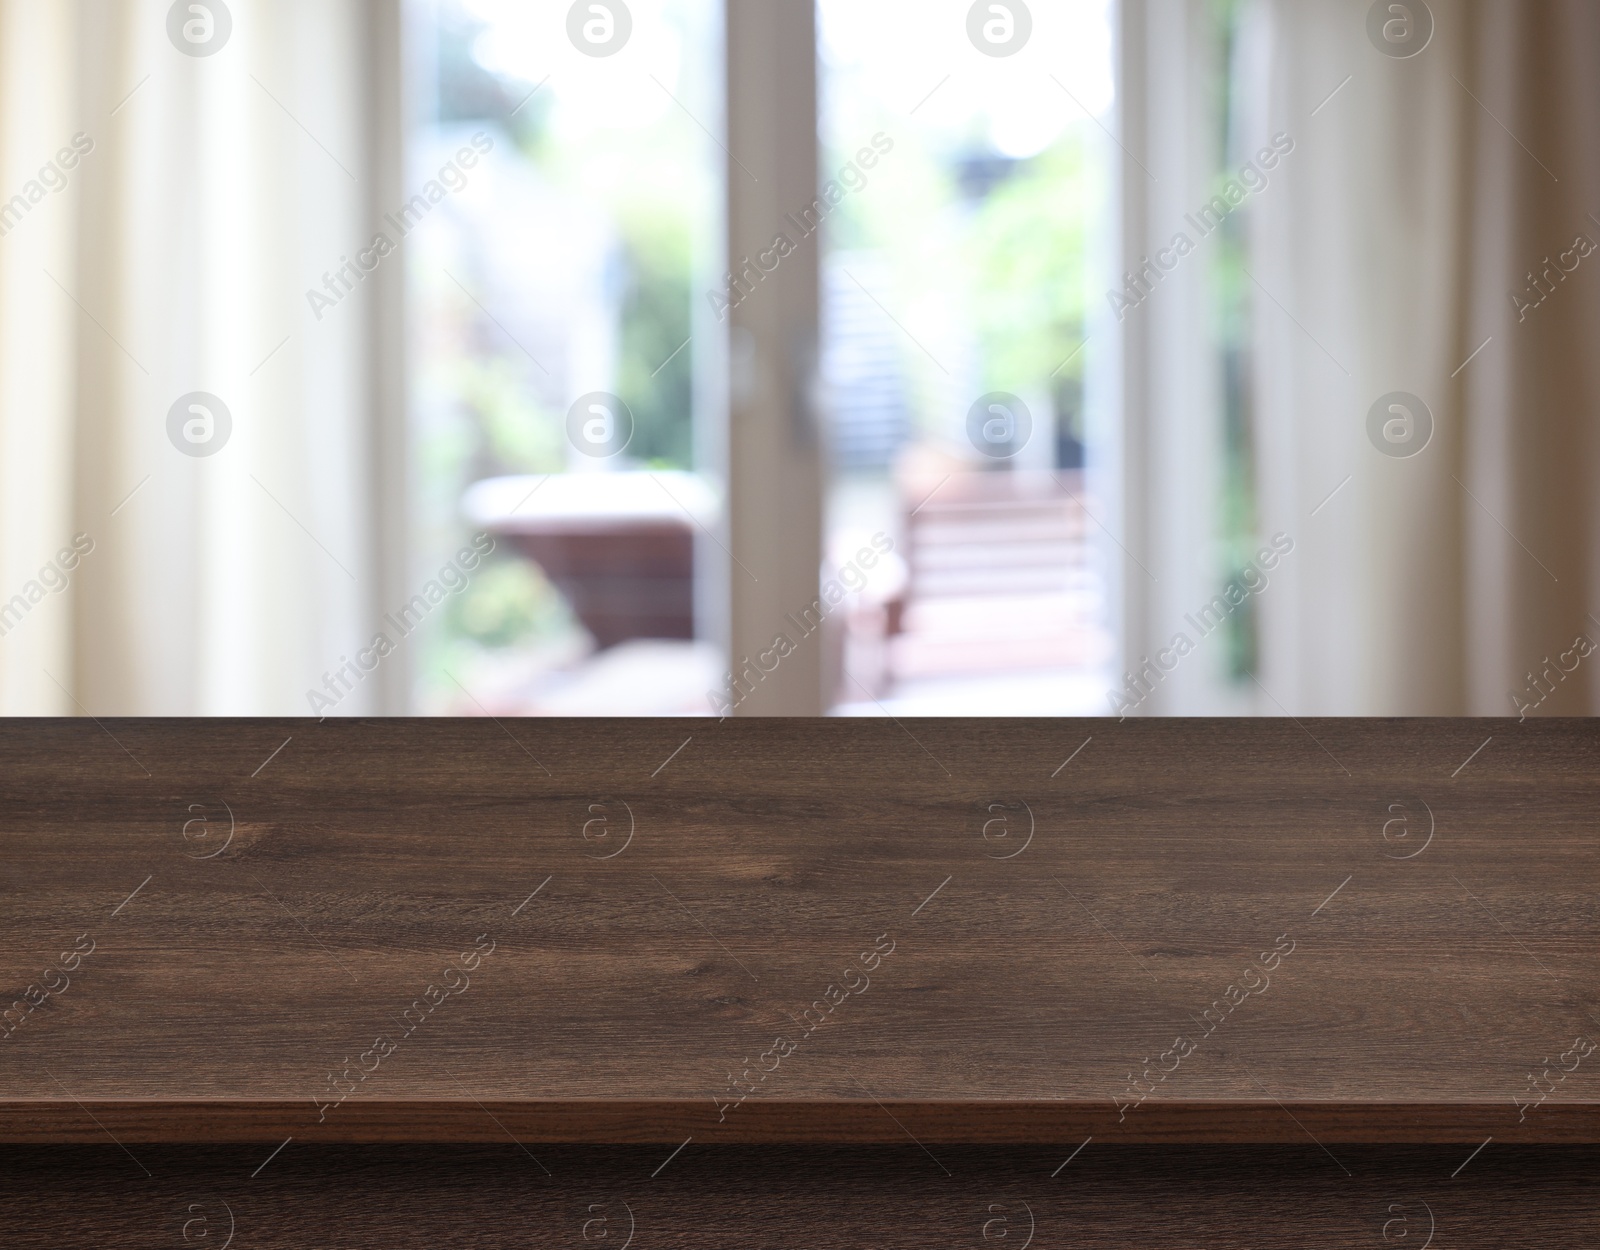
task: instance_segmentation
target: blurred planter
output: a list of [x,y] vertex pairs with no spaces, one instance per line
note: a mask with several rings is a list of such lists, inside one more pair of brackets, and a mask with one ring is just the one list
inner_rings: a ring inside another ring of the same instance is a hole
[[508,542],[521,553],[537,562],[602,649],[632,639],[693,639],[696,529],[715,527],[720,511],[717,494],[701,476],[679,471],[615,471],[492,478],[475,483],[465,494],[461,510],[470,524]]

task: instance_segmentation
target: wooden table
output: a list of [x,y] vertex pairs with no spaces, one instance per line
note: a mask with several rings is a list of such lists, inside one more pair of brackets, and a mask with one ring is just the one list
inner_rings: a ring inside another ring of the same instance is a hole
[[1141,1250],[1146,1247],[1215,1250],[1408,1250],[1466,1247],[1541,1250],[1594,1244],[1596,1150],[1584,1147],[1498,1149],[1498,1140],[1452,1178],[1469,1151],[1455,1147],[1343,1147],[1333,1159],[1315,1146],[1102,1147],[1098,1138],[1063,1168],[1069,1150],[1014,1147],[903,1147],[705,1147],[696,1141],[663,1168],[669,1147],[546,1146],[524,1155],[516,1146],[289,1146],[263,1166],[270,1147],[132,1146],[137,1162],[114,1147],[45,1147],[0,1154],[0,1209],[23,1246],[113,1246],[120,1250],[222,1250],[234,1232],[231,1250],[304,1250],[308,1247],[553,1247],[646,1250],[651,1247],[870,1247],[885,1250],[974,1247],[984,1250]]
[[1594,1230],[1600,1113],[1597,910],[1600,731],[1590,722],[749,720],[664,722],[190,722],[0,722],[0,977],[11,1009],[0,1044],[0,1217],[17,1244],[243,1247],[794,1245],[1105,1247],[1584,1245]]
[[[1173,1194],[1174,1236],[1230,1202],[1214,1170],[1231,1158],[1263,1186],[1280,1160],[1289,1223],[1328,1211],[1316,1187],[1373,1173],[1371,1217],[1457,1166],[1514,1195],[1536,1163],[1553,1187],[1591,1173],[1600,1136],[1600,873],[1600,726],[1588,721],[884,721],[10,721],[0,725],[0,966],[9,1011],[0,1042],[0,1143],[0,1182],[36,1174],[40,1159],[185,1178],[226,1159],[226,1176],[287,1197],[338,1172],[379,1208],[430,1164],[486,1189],[549,1180],[576,1213],[591,1199],[563,1162],[684,1178],[661,1218],[684,1238],[742,1168],[751,1201],[819,1168],[849,1191],[855,1238],[890,1244],[871,1214],[913,1201],[907,1168],[947,1181],[964,1232],[922,1228],[905,1245],[979,1234],[985,1206],[1080,1174],[1116,1245],[1116,1203],[1139,1205],[1143,1175]],[[723,1210],[708,1243],[752,1244]]]

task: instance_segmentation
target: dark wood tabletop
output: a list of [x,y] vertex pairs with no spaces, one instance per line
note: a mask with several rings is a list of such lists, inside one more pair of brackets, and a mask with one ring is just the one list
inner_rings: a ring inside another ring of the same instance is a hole
[[0,1142],[118,1142],[927,1143],[1439,1143],[1600,1142],[1600,726],[1591,721],[1359,720],[470,720],[85,720],[0,722]]
[[673,1146],[475,1145],[289,1145],[267,1160],[276,1144],[199,1146],[0,1146],[0,1209],[24,1246],[113,1246],[120,1250],[307,1250],[364,1250],[387,1246],[482,1250],[486,1247],[703,1250],[827,1246],[899,1250],[956,1247],[1020,1250],[1392,1250],[1463,1247],[1529,1250],[1593,1245],[1597,1151],[1592,1147],[1487,1147],[1462,1168],[1472,1146],[1242,1146],[1103,1146],[1098,1138],[1064,1165],[1073,1147],[870,1146],[701,1146],[698,1140],[662,1166]]

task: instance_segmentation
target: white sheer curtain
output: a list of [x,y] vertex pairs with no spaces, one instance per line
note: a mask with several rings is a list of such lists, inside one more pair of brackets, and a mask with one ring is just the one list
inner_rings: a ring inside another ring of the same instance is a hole
[[[1247,206],[1250,327],[1259,532],[1292,535],[1296,547],[1255,602],[1262,630],[1258,683],[1227,689],[1203,665],[1171,682],[1140,711],[1257,711],[1267,714],[1516,714],[1513,695],[1540,714],[1594,712],[1600,662],[1575,656],[1578,635],[1600,638],[1600,524],[1600,254],[1579,258],[1576,236],[1600,241],[1600,14],[1592,0],[1429,0],[1433,37],[1416,56],[1388,56],[1368,34],[1369,4],[1352,0],[1256,0],[1245,8],[1234,107],[1248,151],[1288,134],[1295,151]],[[1163,585],[1129,567],[1130,595],[1128,654],[1163,645],[1185,594],[1204,602],[1213,588],[1192,584],[1215,532],[1215,373],[1206,363],[1207,312],[1192,289],[1203,267],[1182,268],[1155,293],[1127,354],[1130,548]],[[1214,106],[1174,76],[1186,61],[1174,55],[1207,21],[1204,0],[1125,0],[1133,38],[1124,42],[1125,140],[1151,173],[1131,168],[1124,178],[1125,261],[1130,264],[1175,227],[1178,202],[1208,198],[1193,176],[1194,153],[1215,157]],[[1432,440],[1415,455],[1385,454],[1368,435],[1369,410],[1396,391],[1422,399],[1433,418]],[[1530,311],[1526,304],[1533,271],[1550,293]]]
[[[1215,238],[1203,238],[1185,219],[1214,195],[1222,151],[1219,50],[1213,0],[1121,0],[1119,8],[1119,246],[1106,280],[1114,290],[1138,301],[1090,332],[1101,343],[1091,371],[1119,352],[1101,407],[1109,416],[1092,457],[1099,462],[1097,493],[1111,501],[1115,519],[1108,525],[1103,550],[1120,579],[1125,680],[1111,693],[1110,710],[1163,715],[1227,714],[1252,710],[1255,693],[1225,679],[1220,637],[1202,639],[1187,619],[1217,594],[1223,563],[1219,543],[1223,435],[1221,363],[1213,341]],[[1172,244],[1179,233],[1187,235],[1192,248],[1179,257]],[[1176,658],[1173,643],[1181,633],[1194,647]]]
[[[347,0],[255,0],[191,6],[189,41],[158,0],[0,1],[0,202],[30,199],[34,184],[65,183],[11,215],[0,246],[0,712],[15,714],[306,714],[308,690],[366,643],[381,595],[380,462],[395,425],[393,302],[399,289],[398,257],[317,320],[305,295],[369,242],[394,174],[386,131],[399,125],[382,94],[397,61],[394,7]],[[232,425],[209,398],[179,418],[204,443],[169,437],[169,409],[195,391],[223,401]],[[383,682],[360,685],[340,711],[382,708]],[[211,55],[192,54],[222,30],[226,41]]]
[[[1600,265],[1576,255],[1576,236],[1600,241],[1600,8],[1585,0],[1430,0],[1436,28],[1430,45],[1408,59],[1380,55],[1356,18],[1363,6],[1324,0],[1273,0],[1263,9],[1274,51],[1259,114],[1261,131],[1301,127],[1305,160],[1255,217],[1257,276],[1285,308],[1257,301],[1262,491],[1267,511],[1301,527],[1306,538],[1265,607],[1264,683],[1290,708],[1308,714],[1510,714],[1534,704],[1540,714],[1594,712],[1597,665],[1571,653],[1579,634],[1600,640],[1596,575],[1600,570],[1600,375],[1594,349],[1600,327]],[[1433,441],[1409,458],[1380,455],[1366,433],[1368,407],[1396,390],[1419,396],[1433,413]],[[1521,314],[1513,296],[1563,251],[1569,254],[1542,304]]]

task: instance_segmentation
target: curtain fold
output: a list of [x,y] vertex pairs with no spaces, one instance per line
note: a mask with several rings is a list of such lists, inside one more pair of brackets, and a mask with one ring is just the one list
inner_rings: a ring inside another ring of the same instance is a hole
[[1121,0],[1119,8],[1119,175],[1117,181],[1118,252],[1106,269],[1111,291],[1094,305],[1110,310],[1090,332],[1103,346],[1088,367],[1107,392],[1101,405],[1112,413],[1090,456],[1096,494],[1108,500],[1114,517],[1101,542],[1122,608],[1123,676],[1108,694],[1108,711],[1146,715],[1227,714],[1251,709],[1254,693],[1227,682],[1221,636],[1202,637],[1189,619],[1216,595],[1223,558],[1218,540],[1223,447],[1222,368],[1210,332],[1215,301],[1212,278],[1218,239],[1205,236],[1189,219],[1213,195],[1224,154],[1219,44],[1212,0]]
[[[383,120],[373,105],[372,6],[355,0],[255,0],[189,5],[189,33],[160,0],[84,0],[46,5],[0,0],[0,194],[8,197],[75,135],[91,147],[54,192],[0,241],[0,604],[28,598],[37,573],[77,538],[86,551],[20,622],[0,635],[0,711],[15,714],[306,714],[307,693],[367,642],[378,601],[373,459],[378,426],[399,420],[375,404],[377,283],[361,283],[318,319],[306,298],[370,241],[378,213]],[[363,683],[340,711],[374,711],[379,684]]]
[[[76,311],[57,284],[74,282],[72,242],[81,190],[69,180],[81,179],[82,153],[71,147],[77,116],[72,76],[53,72],[71,60],[76,24],[68,7],[4,0],[0,5],[0,712],[58,712],[72,707],[59,682],[70,687],[73,680],[71,600],[61,563],[75,564],[71,491],[73,403],[72,348]],[[65,147],[75,167],[65,170],[56,156]]]
[[[1263,0],[1273,67],[1250,122],[1261,136],[1284,130],[1303,137],[1292,169],[1252,206],[1250,248],[1257,289],[1252,307],[1262,528],[1299,536],[1296,552],[1262,601],[1262,685],[1295,714],[1571,714],[1595,710],[1596,664],[1573,652],[1580,634],[1600,640],[1597,599],[1600,362],[1593,349],[1600,323],[1600,258],[1576,255],[1599,241],[1600,9],[1582,0],[1430,0],[1436,28],[1426,48],[1411,57],[1386,56],[1366,34],[1363,6],[1338,0]],[[1416,451],[1405,437],[1414,402],[1432,415],[1432,437]],[[1384,409],[1376,436],[1369,429],[1373,406]]]
[[1470,35],[1467,65],[1477,98],[1469,113],[1476,131],[1466,196],[1468,253],[1478,260],[1466,273],[1466,347],[1494,337],[1463,375],[1462,418],[1469,437],[1463,482],[1475,498],[1467,512],[1467,661],[1465,711],[1503,715],[1533,704],[1540,714],[1589,714],[1600,701],[1600,663],[1563,659],[1581,634],[1600,642],[1600,494],[1600,277],[1600,10],[1585,0],[1542,0],[1536,4],[1473,4],[1466,9]]

